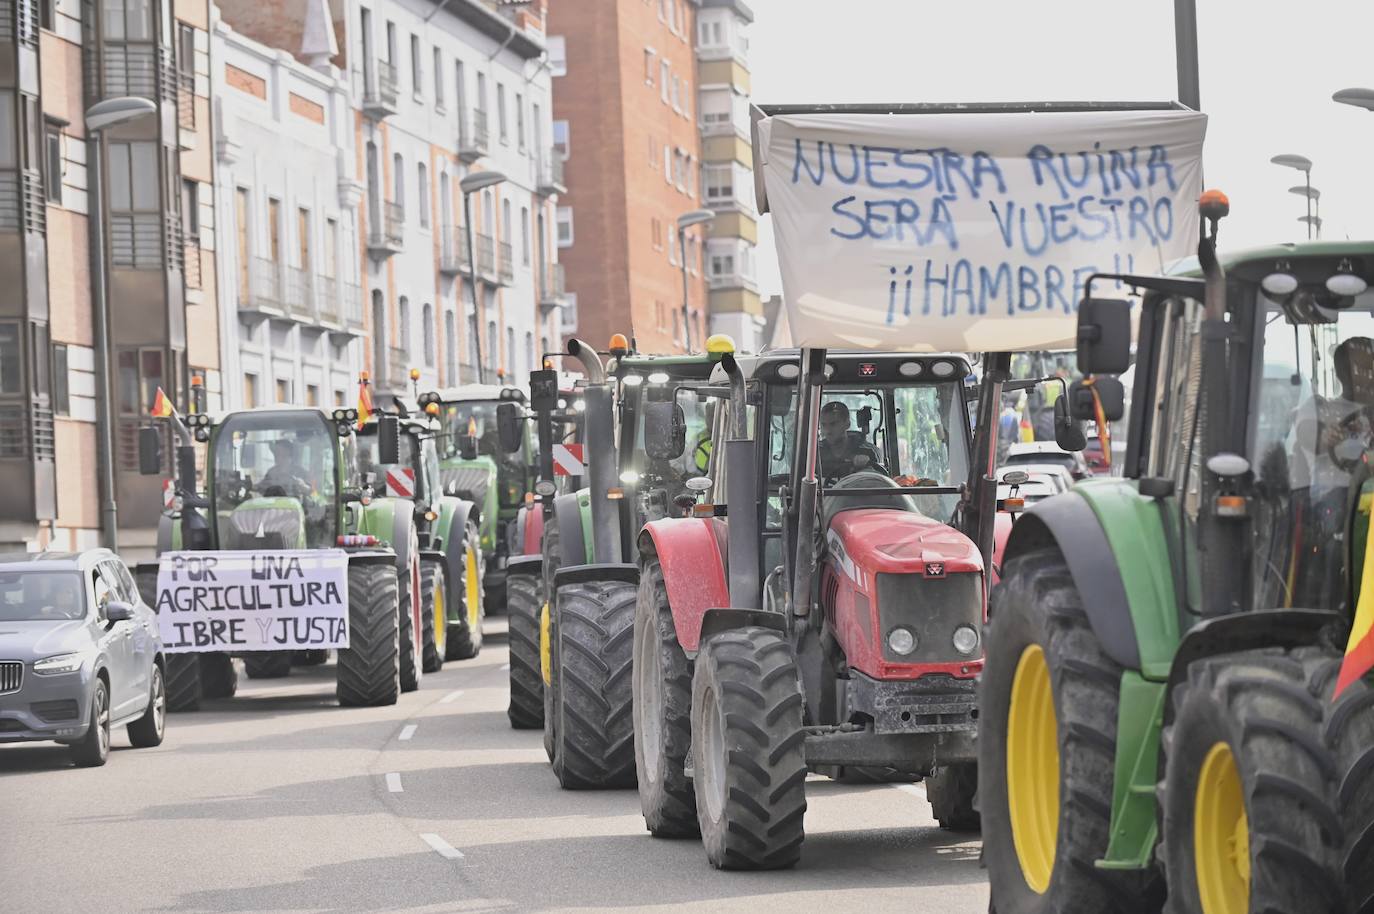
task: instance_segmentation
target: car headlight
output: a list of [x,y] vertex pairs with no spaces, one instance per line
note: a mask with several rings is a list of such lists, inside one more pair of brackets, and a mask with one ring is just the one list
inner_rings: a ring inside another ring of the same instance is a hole
[[979,644],[979,634],[974,627],[967,625],[960,625],[954,631],[952,637],[953,646],[960,653],[966,655],[972,654],[977,648]]
[[896,654],[905,656],[913,652],[917,646],[917,637],[911,629],[899,626],[889,631],[887,638],[888,647]]
[[34,673],[40,675],[51,675],[71,673],[80,669],[83,661],[82,656],[78,653],[68,653],[45,658],[34,662],[33,667]]

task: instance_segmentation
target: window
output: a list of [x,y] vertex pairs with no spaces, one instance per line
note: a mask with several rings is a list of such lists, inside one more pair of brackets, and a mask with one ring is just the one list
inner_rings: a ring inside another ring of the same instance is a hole
[[394,153],[393,158],[393,202],[402,212],[404,216],[406,194],[405,193],[404,162],[401,153]]
[[315,384],[307,384],[306,387],[305,405],[311,407],[317,407],[320,405],[319,398],[319,386]]
[[412,84],[413,94],[418,98],[422,96],[422,65],[420,49],[420,38],[412,33],[410,37],[410,46],[412,69]]
[[661,62],[660,83],[660,89],[661,99],[664,103],[668,103],[670,99],[671,69],[669,62],[665,60]]
[[567,75],[566,45],[564,36],[547,36],[547,53],[550,66],[550,74],[555,77]]
[[574,241],[574,228],[572,207],[560,206],[557,210],[557,243],[560,248],[572,247]]
[[436,358],[435,347],[435,331],[433,306],[427,302],[422,308],[423,330],[423,350],[426,367],[434,367]]
[[506,104],[506,91],[504,85],[498,82],[497,85],[497,110],[499,138],[504,143],[508,143],[507,113]]
[[56,0],[40,0],[39,4],[40,20],[40,27],[51,31],[55,28],[55,8]]
[[333,396],[333,403],[335,408],[343,408],[346,404],[346,396],[344,391],[340,389],[335,389]]
[[651,220],[651,239],[652,245],[655,250],[662,250],[663,225],[660,219],[653,217]]
[[528,207],[521,207],[521,214],[522,263],[527,266],[530,264],[530,249],[531,245],[530,232],[530,219]]
[[680,112],[687,119],[691,120],[691,88],[688,80],[684,78],[681,85],[680,102],[681,107]]
[[190,179],[183,179],[182,184],[181,202],[183,227],[186,234],[193,241],[198,240],[200,232],[199,193],[199,183]]
[[675,111],[681,113],[680,95],[681,91],[680,80],[676,75],[672,76],[670,90],[670,104]]
[[[497,326],[495,321],[489,321],[487,326],[486,345],[486,357],[488,364],[500,364],[500,358]],[[486,366],[481,366],[485,375]]]
[[0,322],[0,394],[22,394],[23,373],[22,368],[22,354],[20,332],[20,323],[12,321]]
[[297,226],[299,250],[299,266],[302,271],[308,273],[312,265],[311,248],[311,238],[310,211],[305,208],[298,208]]
[[17,134],[15,100],[13,95],[9,93],[0,93],[0,168],[16,168],[18,163],[17,154]]
[[502,200],[502,207],[501,241],[506,244],[511,244],[513,236],[511,213],[512,215],[510,200]]
[[663,157],[664,177],[666,182],[672,184],[672,167],[673,149],[668,145],[663,146]]
[[62,201],[62,190],[64,167],[62,151],[63,143],[62,129],[59,125],[48,123],[45,129],[45,141],[44,172],[46,196],[48,201],[60,205]]
[[454,63],[455,69],[455,109],[461,114],[465,112],[467,102],[466,98],[465,79],[465,68],[462,60],[456,59]]
[[418,177],[418,191],[419,199],[418,204],[420,224],[422,228],[428,228],[430,224],[430,198],[428,174],[426,165],[422,162],[417,165]]
[[249,193],[246,188],[238,187],[235,193],[235,209],[237,240],[239,293],[239,301],[247,301],[249,293],[249,262],[250,248],[249,239],[250,235],[249,218]]
[[395,23],[387,20],[386,25],[387,55],[387,63],[393,67],[397,67],[397,60],[398,54],[396,44],[396,28]]
[[280,201],[269,197],[268,202],[268,255],[270,260],[274,262],[280,262]]
[[111,209],[115,211],[158,211],[160,207],[158,190],[159,186],[157,156],[157,144],[152,142],[113,142],[109,144],[110,192]]
[[184,77],[193,78],[195,70],[195,30],[193,26],[178,22],[177,27],[177,36],[176,61],[178,70]]
[[458,383],[457,368],[457,346],[455,317],[453,311],[445,311],[444,316],[444,329],[446,384],[453,385]]
[[164,387],[163,352],[160,348],[139,349],[121,349],[116,352],[117,396],[119,413],[123,415],[145,415],[154,401],[158,386],[170,393],[176,393],[171,387]]
[[516,360],[516,334],[513,328],[507,327],[506,340],[506,348],[503,361],[505,365],[508,377],[515,374],[517,369]]
[[[408,353],[413,339],[409,303],[407,296],[400,296],[398,307],[399,311],[398,344],[399,348]],[[393,366],[394,369],[401,366]]]
[[336,219],[330,217],[326,222],[326,234],[324,254],[324,276],[331,279],[337,277],[338,231],[338,223]]
[[524,337],[525,357],[525,364],[530,372],[536,369],[533,332],[526,332]]
[[664,22],[668,21],[668,6],[669,0],[658,0],[658,15],[659,21]]
[[677,239],[669,237],[666,241],[667,250],[669,263],[675,267],[678,263],[678,249],[679,245]]
[[648,138],[648,161],[651,168],[657,168],[658,145],[656,140],[651,134]]
[[437,45],[433,49],[433,62],[435,97],[435,108],[442,112],[445,107],[442,55],[441,49]]
[[515,93],[516,130],[518,149],[523,152],[526,148],[525,125],[523,102],[523,96],[519,93]]
[[289,404],[291,401],[291,383],[289,379],[282,378],[278,378],[275,383],[276,403],[281,404]]
[[565,120],[554,120],[553,125],[553,150],[558,153],[565,159],[570,156],[570,135],[569,122]]
[[656,51],[649,46],[644,49],[645,79],[646,85],[653,87],[656,67]]
[[487,89],[486,74],[479,72],[477,75],[477,98],[475,106],[476,110],[485,112],[487,109]]
[[55,414],[62,416],[70,416],[70,400],[68,370],[68,347],[64,344],[54,344],[52,348],[52,404]]
[[103,22],[106,39],[117,41],[151,41],[154,37],[152,25],[152,0],[103,0],[104,13]]

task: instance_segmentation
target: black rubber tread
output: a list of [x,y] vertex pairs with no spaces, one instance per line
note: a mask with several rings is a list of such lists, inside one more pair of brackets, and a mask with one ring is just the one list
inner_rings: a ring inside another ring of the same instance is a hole
[[249,679],[264,679],[281,678],[289,676],[292,667],[294,651],[256,651],[243,654],[245,672]]
[[350,646],[337,653],[337,695],[341,706],[375,706],[396,704],[399,693],[399,640],[398,585],[395,565],[386,564],[350,564],[348,572],[349,626]]
[[1158,858],[1163,861],[1168,889],[1166,912],[1181,914],[1201,910],[1194,849],[1196,788],[1202,762],[1214,745],[1223,741],[1231,748],[1244,789],[1251,863],[1250,910],[1258,912],[1301,911],[1305,914],[1341,914],[1345,909],[1341,864],[1345,832],[1337,809],[1338,767],[1334,755],[1323,739],[1323,713],[1330,704],[1333,668],[1340,660],[1321,648],[1305,647],[1243,651],[1200,659],[1188,666],[1188,677],[1172,693],[1173,716],[1162,733],[1164,773],[1159,791],[1163,821]]
[[[993,590],[986,639],[986,662],[980,682],[979,795],[985,861],[991,886],[992,905],[999,914],[1055,914],[1062,911],[1109,911],[1134,914],[1157,910],[1161,890],[1156,872],[1107,871],[1095,867],[1108,845],[1114,774],[1121,668],[1106,655],[1091,628],[1063,555],[1053,546],[1014,557],[1005,564],[1000,585]],[[1058,839],[1051,881],[1042,895],[1027,886],[1015,849],[1010,823],[1005,772],[1007,728],[1012,680],[1025,647],[1040,644],[1048,666],[1059,732],[1060,786]]]
[[924,780],[927,799],[932,807],[933,815],[942,829],[961,832],[977,832],[982,825],[975,803],[978,779],[976,763],[962,763],[942,767]]
[[540,729],[543,725],[543,683],[540,668],[539,643],[539,579],[537,575],[513,574],[507,577],[507,597],[510,700],[508,715],[513,729]]
[[[166,653],[165,684],[168,710],[177,712],[198,710],[203,694],[199,655],[195,653]],[[136,586],[144,603],[155,610],[157,599],[157,571],[153,569],[140,570],[135,573]]]
[[[404,568],[397,566],[398,592],[399,650],[400,686],[403,693],[418,690],[422,673],[420,652],[417,648],[415,633],[415,620],[412,614],[411,591],[413,585],[409,566]],[[412,556],[418,551],[418,543],[412,542]]]
[[[634,674],[635,744],[636,768],[640,800],[647,829],[657,838],[691,837],[699,834],[695,795],[692,783],[684,771],[691,744],[692,665],[678,642],[660,562],[655,556],[642,561],[634,624],[634,667],[636,671],[645,665],[649,650],[655,653],[647,662],[657,662],[657,674],[647,684]],[[643,736],[651,726],[657,734],[658,755],[651,769],[644,750]],[[646,685],[656,689],[658,713],[653,720],[647,719],[641,689]]]
[[[424,673],[435,673],[441,670],[445,661],[444,652],[436,642],[437,635],[434,614],[434,597],[436,589],[446,577],[443,565],[440,561],[422,561],[420,570],[421,582],[422,666]],[[447,606],[442,610],[447,614]],[[446,586],[443,592],[447,595]]]
[[99,767],[105,765],[108,758],[110,740],[105,741],[103,748],[99,739],[98,706],[98,697],[102,697],[108,706],[111,700],[108,685],[104,678],[97,676],[92,692],[90,715],[87,731],[80,740],[70,744],[69,751],[74,764],[78,767]]
[[[459,602],[458,622],[451,621],[448,636],[447,660],[462,660],[474,658],[480,653],[483,643],[482,623],[485,618],[485,596],[481,582],[476,589],[480,603],[478,615],[478,624],[475,631],[468,625],[467,588],[467,565],[465,560],[461,577],[454,588]],[[480,578],[484,569],[484,559],[481,552],[480,535],[477,526],[469,520],[465,534],[465,548],[477,550],[476,567]]]
[[1363,914],[1374,912],[1374,690],[1366,678],[1350,683],[1326,710],[1325,741],[1335,754],[1338,774],[1337,802],[1342,818],[1345,841],[1343,853],[1343,874],[1348,896],[1348,909]]
[[292,652],[292,660],[293,666],[305,667],[322,665],[328,661],[328,649],[306,649]]
[[[711,637],[698,654],[693,677],[692,752],[698,820],[708,860],[715,868],[759,870],[790,867],[799,860],[804,837],[806,763],[804,758],[803,701],[795,655],[784,635],[772,629],[751,626],[722,632]],[[708,715],[718,715],[723,741],[724,795],[719,819],[711,817],[705,766],[712,764],[704,739]]]
[[154,664],[152,671],[154,681],[150,683],[149,703],[141,717],[126,726],[126,732],[131,744],[135,748],[151,748],[160,745],[163,741],[165,733],[165,716],[162,729],[158,727],[153,706],[154,697],[160,688],[165,703],[165,677],[161,664]]
[[637,585],[621,581],[567,583],[557,591],[559,679],[556,707],[558,721],[553,769],[564,789],[630,788],[635,786],[632,667],[634,619]]
[[[561,549],[556,514],[545,517],[541,541],[543,580],[542,586],[541,623],[544,613],[548,614],[548,653],[549,663],[548,676],[544,680],[543,700],[544,706],[544,721],[543,744],[551,764],[555,758],[555,736],[557,721],[555,706],[558,685],[557,624],[553,582],[554,572],[561,562]],[[541,632],[541,651],[545,648]],[[541,655],[541,679],[543,674]]]
[[224,699],[231,698],[237,693],[238,675],[232,656],[214,651],[195,655],[199,661],[200,678],[203,697],[207,699]]

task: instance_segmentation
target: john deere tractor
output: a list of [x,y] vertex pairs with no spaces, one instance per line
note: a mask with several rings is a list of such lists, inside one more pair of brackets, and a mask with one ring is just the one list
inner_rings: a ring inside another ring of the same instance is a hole
[[[420,560],[416,527],[409,511],[395,511],[379,500],[360,475],[354,431],[356,412],[282,407],[231,412],[216,418],[204,413],[168,419],[178,435],[174,475],[176,501],[159,528],[158,550],[240,550],[269,553],[283,550],[342,549],[348,553],[349,648],[339,651],[337,694],[341,705],[382,705],[394,703],[401,688],[402,638],[410,637],[412,656],[418,656]],[[168,676],[168,707],[180,710],[195,709],[202,698],[232,695],[232,664],[226,654],[176,654]],[[149,426],[140,435],[140,470],[150,474],[161,473],[163,430]],[[390,417],[379,430],[379,459],[386,463],[399,463],[396,420]],[[290,668],[291,652],[246,653],[256,666],[273,666],[278,674]],[[157,564],[137,568],[141,594],[156,606]],[[207,445],[205,468],[206,492],[198,490],[193,438]]]
[[[1218,256],[1217,225],[1229,207],[1223,195],[1211,191],[1201,197],[1202,235],[1196,263],[1168,276],[1092,276],[1078,313],[1078,365],[1093,382],[1074,391],[1076,415],[1117,412],[1123,391],[1111,378],[1129,367],[1133,318],[1139,316],[1124,477],[1092,479],[1031,507],[1009,533],[1001,584],[992,594],[985,670],[980,684],[979,796],[993,909],[999,913],[1091,911],[1224,913],[1368,911],[1374,903],[1374,694],[1364,669],[1353,665],[1337,688],[1355,608],[1374,613],[1374,578],[1369,521],[1374,486],[1374,293],[1374,242],[1324,242],[1282,245]],[[1139,305],[1093,297],[1092,290],[1118,282],[1141,293]]]

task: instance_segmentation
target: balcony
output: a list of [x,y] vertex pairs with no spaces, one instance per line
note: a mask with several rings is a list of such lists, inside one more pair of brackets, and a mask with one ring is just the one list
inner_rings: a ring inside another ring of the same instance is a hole
[[450,276],[462,273],[471,273],[468,251],[467,229],[457,226],[444,226],[442,230],[439,261],[439,273]]
[[514,274],[513,255],[512,244],[505,242],[500,242],[497,246],[497,259],[498,281],[500,285],[509,286],[513,284]]
[[404,392],[409,381],[408,366],[409,357],[406,348],[394,347],[388,347],[386,371],[381,381],[381,386],[387,390],[400,393]]
[[379,59],[372,62],[370,66],[365,65],[361,75],[363,86],[363,113],[371,119],[380,120],[399,112],[399,82],[396,67],[387,61]]
[[247,290],[240,290],[239,311],[255,314],[259,317],[280,317],[285,315],[282,291],[281,272],[281,265],[275,261],[260,257],[254,257],[249,262],[247,272]]
[[539,305],[546,310],[564,305],[565,285],[564,267],[561,263],[545,264],[539,278],[537,293]]
[[487,114],[483,109],[469,111],[459,110],[459,135],[458,152],[460,160],[470,163],[486,155],[489,148],[489,139],[487,121]]
[[345,283],[342,287],[342,301],[344,326],[355,335],[360,335],[364,325],[363,316],[364,312],[362,288],[359,284]]
[[711,273],[708,277],[708,285],[711,290],[743,288],[752,290],[756,289],[756,283],[754,279],[738,271],[728,271],[730,272]]
[[492,283],[496,282],[497,277],[496,264],[496,248],[494,240],[491,236],[479,233],[476,237],[476,257],[477,273],[480,278]]
[[344,323],[343,310],[343,302],[340,296],[340,287],[337,279],[320,274],[315,276],[313,280],[317,294],[317,316],[319,324],[333,331],[341,330]]
[[403,250],[405,216],[403,208],[398,204],[384,200],[380,205],[380,209],[374,207],[369,226],[368,241],[369,254],[375,258],[385,258]]
[[536,166],[537,170],[536,192],[542,196],[549,196],[568,193],[564,180],[564,163],[563,156],[557,150],[553,150],[539,160]]
[[184,239],[184,283],[187,290],[199,290],[203,288],[201,249],[201,244],[199,236],[187,235]]
[[288,266],[284,268],[285,303],[292,316],[306,323],[312,323],[316,320],[314,297],[314,287],[309,270]]
[[195,81],[194,74],[177,71],[176,91],[178,126],[183,129],[194,130],[197,124],[194,93]]

